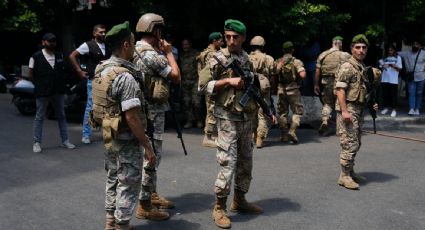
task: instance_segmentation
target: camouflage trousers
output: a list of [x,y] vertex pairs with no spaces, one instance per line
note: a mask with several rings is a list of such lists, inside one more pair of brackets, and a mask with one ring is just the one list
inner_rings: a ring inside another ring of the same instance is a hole
[[[162,149],[163,137],[165,122],[165,112],[152,112],[151,110],[149,117],[153,123],[154,127],[154,138],[153,143],[154,151],[156,159],[156,165],[153,167],[148,165],[148,162],[144,159],[143,164],[141,186],[139,197],[140,200],[150,200],[152,193],[157,192],[157,171],[159,167],[161,161],[162,155]],[[143,158],[146,159],[146,157]]]
[[205,134],[213,134],[217,132],[216,121],[216,119],[214,115],[213,114],[214,110],[214,106],[215,102],[209,98],[212,96],[208,95],[207,95],[205,100],[206,104],[207,112],[205,122],[205,126],[204,130]]
[[329,83],[327,84],[323,84],[323,88],[321,94],[322,101],[323,105],[322,112],[322,121],[323,123],[327,123],[329,121],[330,117],[331,114],[335,107],[336,96],[335,96],[333,91],[334,89],[334,83]]
[[244,192],[248,192],[252,176],[252,169],[253,165],[252,161],[253,153],[252,130],[252,121],[233,121],[217,118],[218,137],[216,141],[217,145],[217,161],[220,167],[218,175],[215,184],[215,192],[217,197],[226,197],[229,195],[233,176],[235,176],[235,189]]
[[107,173],[106,186],[105,208],[107,212],[113,212],[117,223],[128,223],[131,218],[137,202],[137,198],[140,188],[141,175],[142,157],[142,153],[137,140],[124,141],[118,140],[112,140],[112,148],[105,153],[105,169]]
[[300,123],[300,119],[303,114],[304,110],[303,105],[301,101],[301,95],[299,90],[297,89],[291,91],[291,93],[283,92],[285,93],[279,93],[280,89],[278,92],[278,110],[279,116],[278,120],[280,129],[284,129],[283,130],[287,129],[288,119],[289,110],[290,108],[293,114],[292,118],[292,122],[296,124],[297,124],[298,127]]
[[263,112],[264,111],[260,108],[259,107],[258,114],[256,121],[254,123],[253,131],[256,133],[257,137],[266,138],[268,134],[269,128],[269,123],[268,119],[264,116]]
[[342,117],[342,115],[340,111],[337,112],[337,134],[340,139],[340,145],[342,149],[340,155],[340,159],[350,161],[354,161],[356,155],[360,148],[361,144],[361,126],[363,122],[363,105],[347,103],[347,108],[351,116],[351,122],[345,122]]
[[191,122],[192,120],[199,121],[201,118],[201,112],[200,108],[201,98],[198,91],[198,85],[196,81],[185,81],[187,82],[182,82],[182,86],[183,100],[184,109],[187,121]]

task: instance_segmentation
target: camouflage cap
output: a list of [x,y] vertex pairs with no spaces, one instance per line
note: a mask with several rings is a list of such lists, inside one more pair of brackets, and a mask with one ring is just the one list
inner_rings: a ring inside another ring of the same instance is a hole
[[287,49],[295,47],[294,46],[294,45],[291,41],[288,41],[284,42],[282,46],[284,48],[282,49]]
[[241,34],[245,35],[246,33],[246,27],[243,23],[238,20],[231,19],[227,19],[225,22],[224,27],[224,31],[233,31],[238,33]]
[[335,36],[332,40],[333,41],[340,40],[338,41],[343,41],[343,37],[339,36]]
[[365,35],[363,34],[359,34],[355,36],[354,36],[352,40],[352,44],[359,43],[363,43],[367,45],[368,46],[369,46],[369,42]]
[[108,43],[113,43],[122,39],[129,36],[131,33],[130,27],[128,21],[125,22],[114,26],[106,33],[105,40]]
[[216,40],[222,38],[222,34],[219,32],[213,32],[209,35],[208,39],[210,43],[211,42],[214,40]]

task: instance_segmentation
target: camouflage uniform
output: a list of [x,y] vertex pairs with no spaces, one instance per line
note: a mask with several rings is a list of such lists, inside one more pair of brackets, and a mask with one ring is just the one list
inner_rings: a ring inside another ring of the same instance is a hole
[[316,64],[316,68],[321,70],[320,71],[321,82],[322,86],[321,95],[323,105],[322,114],[322,124],[327,124],[333,109],[334,109],[335,103],[336,98],[334,94],[335,76],[338,67],[349,59],[351,55],[345,52],[340,51],[338,48],[334,47],[321,53],[318,58]]
[[143,40],[136,43],[136,50],[140,53],[141,57],[135,55],[134,61],[136,65],[144,74],[144,82],[145,90],[147,90],[150,95],[148,100],[149,106],[149,115],[148,119],[150,119],[154,127],[153,139],[156,158],[156,164],[154,168],[149,166],[146,161],[144,162],[143,169],[142,188],[139,197],[140,200],[149,200],[152,193],[156,192],[157,178],[157,170],[159,166],[162,155],[162,147],[165,119],[165,112],[169,110],[168,96],[169,92],[168,86],[163,85],[163,91],[160,96],[160,100],[154,100],[152,91],[153,85],[158,85],[160,81],[167,82],[168,75],[171,71],[171,67],[168,62],[165,56],[161,55],[153,49],[153,47]]
[[182,75],[182,88],[184,108],[186,120],[190,124],[194,121],[198,122],[201,121],[201,116],[200,104],[201,98],[198,91],[198,85],[197,60],[196,60],[199,53],[196,49],[191,49],[186,52],[182,52],[180,59],[180,63]]
[[335,87],[344,89],[346,98],[347,109],[351,116],[351,122],[349,123],[343,120],[338,100],[336,103],[337,119],[337,134],[340,138],[340,142],[342,150],[340,154],[340,159],[348,162],[347,167],[353,166],[355,157],[361,145],[361,127],[363,120],[363,110],[365,103],[366,88],[367,78],[364,69],[364,65],[351,57],[348,62],[345,62],[340,68],[336,74],[336,82]]
[[[210,135],[217,133],[216,122],[216,120],[213,114],[214,108],[214,100],[211,100],[211,96],[207,94],[206,97],[206,101],[205,99],[207,111],[205,122],[205,126],[204,130],[205,134]],[[208,61],[213,55],[217,50],[215,50],[214,45],[210,44],[207,48],[203,50],[197,58],[198,74],[200,74],[202,69],[205,67]]]
[[[279,80],[278,81],[278,90],[277,94],[278,98],[278,110],[279,116],[278,120],[282,135],[280,140],[285,141],[288,133],[288,121],[289,105],[292,113],[291,131],[292,129],[295,133],[295,129],[300,125],[300,119],[303,114],[304,110],[303,105],[301,101],[301,94],[299,89],[301,84],[300,83],[298,74],[303,71],[305,71],[302,61],[294,57],[290,54],[285,54],[283,57],[277,60],[277,72]],[[285,71],[290,71],[286,73]]]
[[[217,147],[217,161],[220,165],[220,169],[215,184],[215,192],[217,197],[222,198],[227,197],[230,192],[231,183],[233,175],[235,174],[235,189],[244,193],[248,192],[252,176],[252,154],[253,150],[252,135],[253,121],[255,118],[258,106],[252,98],[243,110],[238,103],[243,93],[243,90],[238,90],[233,87],[226,87],[215,93],[215,101],[214,114],[217,120],[218,137],[216,141]],[[231,71],[225,70],[214,57],[208,60],[211,74],[207,76],[200,76],[199,85],[201,90],[209,94],[213,94],[215,81],[230,77],[239,77]],[[239,61],[242,68],[246,69],[253,70],[248,54],[244,51],[241,55],[230,54],[227,48],[225,48],[213,54],[223,63],[231,56]]]
[[[249,56],[250,60],[253,64],[253,67],[256,73],[263,74],[259,76],[260,80],[260,87],[263,95],[266,100],[268,105],[271,106],[271,99],[270,101],[271,93],[270,82],[271,76],[274,72],[274,58],[258,50],[251,52]],[[269,126],[268,121],[264,115],[262,110],[263,109],[259,108],[258,115],[256,122],[254,122],[254,136],[258,138],[265,139],[267,136],[269,130]]]
[[[107,212],[114,212],[115,219],[118,224],[124,224],[129,222],[132,216],[137,200],[138,195],[140,188],[142,159],[142,152],[139,146],[139,142],[131,132],[124,118],[121,114],[121,121],[118,126],[118,131],[112,133],[112,141],[107,144],[107,139],[108,133],[105,133],[105,120],[103,121],[104,139],[107,150],[105,153],[105,168],[107,172],[105,208]],[[131,74],[134,69],[118,74],[112,84],[112,89],[109,97],[116,101],[123,112],[136,107],[140,108],[139,115],[144,126],[146,126],[146,117],[142,105],[143,101],[143,97],[138,83]],[[100,90],[97,87],[96,79],[100,79],[112,71],[118,66],[133,66],[131,63],[113,56],[97,67],[100,75],[95,76],[93,85],[94,97],[94,102],[97,94],[96,90]],[[96,103],[92,109],[96,110]]]

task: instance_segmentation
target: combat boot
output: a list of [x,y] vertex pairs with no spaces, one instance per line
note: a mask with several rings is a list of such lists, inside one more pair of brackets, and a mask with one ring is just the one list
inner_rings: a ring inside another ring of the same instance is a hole
[[321,125],[320,126],[318,131],[321,136],[326,136],[326,135],[328,132],[328,125],[327,121],[323,121]]
[[117,230],[134,230],[134,227],[128,224],[128,223],[126,224],[116,224],[114,229]]
[[161,209],[171,209],[175,207],[174,203],[173,202],[168,200],[165,198],[160,196],[156,193],[152,193],[151,198],[151,204]]
[[287,132],[287,130],[285,130],[281,129],[280,141],[283,142],[288,142],[289,140]]
[[212,217],[215,224],[219,227],[225,229],[231,228],[231,222],[228,216],[227,215],[226,206],[226,202],[227,198],[226,197],[222,198],[218,198],[217,196],[216,201],[212,214]]
[[339,178],[337,182],[339,185],[344,187],[348,189],[356,190],[359,189],[359,184],[356,183],[351,176],[351,172],[352,166],[349,161],[341,159],[341,168],[342,170],[340,174]]
[[254,214],[258,214],[263,213],[263,209],[260,207],[254,204],[247,202],[245,198],[245,193],[241,191],[237,190],[235,190],[234,198],[231,205],[230,210],[233,212],[245,213]]
[[147,219],[156,221],[160,221],[165,220],[169,218],[169,214],[167,212],[158,210],[156,207],[152,205],[150,200],[141,200],[140,202],[139,200],[139,205],[136,211],[136,218],[143,219]]
[[256,147],[258,148],[262,148],[263,147],[263,143],[264,137],[258,136],[257,135],[256,142]]
[[298,144],[299,142],[298,138],[295,132],[297,127],[299,126],[297,125],[293,123],[292,123],[290,128],[288,132],[288,136],[289,140],[292,144]]
[[203,147],[208,147],[215,148],[216,146],[216,144],[211,134],[205,134],[204,137],[202,144]]
[[114,213],[115,212],[111,211],[106,213],[106,219],[105,230],[115,230],[115,220]]

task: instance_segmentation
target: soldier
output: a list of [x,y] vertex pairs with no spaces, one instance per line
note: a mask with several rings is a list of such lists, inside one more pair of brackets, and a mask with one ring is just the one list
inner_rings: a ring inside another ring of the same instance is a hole
[[[174,203],[158,195],[156,186],[157,182],[157,173],[161,158],[165,116],[165,112],[170,108],[168,103],[169,91],[168,81],[170,80],[174,83],[180,83],[180,71],[172,52],[172,46],[161,38],[161,32],[164,26],[164,19],[158,14],[148,13],[141,16],[136,26],[136,31],[141,36],[141,40],[137,41],[134,62],[144,75],[144,79],[143,83],[148,99],[149,111],[149,115],[148,119],[152,122],[154,127],[153,136],[153,140],[156,159],[156,167],[152,167],[144,163],[143,170],[142,186],[139,198],[140,200],[136,213],[136,218],[143,218],[153,220],[164,220],[170,218],[167,212],[158,210],[157,207],[162,208],[174,208]],[[164,53],[163,56],[160,52]]]
[[[366,75],[365,67],[363,61],[366,56],[369,43],[367,39],[363,34],[359,34],[352,39],[351,48],[351,58],[340,67],[335,76],[336,78],[335,88],[337,98],[335,110],[337,111],[337,134],[340,138],[340,143],[342,150],[340,154],[340,163],[342,170],[337,183],[342,186],[349,189],[359,189],[359,182],[365,181],[365,178],[355,173],[353,168],[355,157],[361,145],[361,127],[363,119],[363,111],[366,101],[366,84],[368,84],[368,79]],[[373,109],[378,110],[377,104],[373,104]]]
[[[293,144],[298,144],[299,142],[298,138],[295,133],[296,129],[300,124],[300,120],[304,110],[301,100],[301,94],[299,89],[306,74],[302,61],[292,56],[295,47],[291,41],[283,42],[283,50],[284,54],[282,58],[278,59],[276,63],[276,71],[278,75],[278,108],[279,118],[278,120],[281,131],[280,141],[284,142],[289,141]],[[288,121],[289,105],[292,112],[292,121],[288,132]]]
[[198,80],[197,65],[197,57],[200,53],[198,51],[192,48],[192,44],[190,40],[184,39],[182,42],[182,51],[180,58],[180,64],[182,76],[182,88],[184,109],[186,117],[186,123],[184,126],[185,129],[193,127],[193,122],[197,122],[196,123],[197,128],[203,128],[203,123],[201,119],[201,114],[200,103],[201,99],[197,87]]
[[234,198],[230,208],[232,212],[259,213],[263,212],[262,208],[256,205],[246,202],[245,195],[248,191],[252,176],[252,154],[253,150],[252,137],[252,132],[253,122],[257,114],[257,103],[251,98],[243,109],[239,103],[240,99],[244,92],[244,83],[241,77],[233,71],[224,68],[222,64],[226,63],[231,58],[236,59],[244,70],[253,71],[252,64],[249,60],[249,56],[242,48],[242,44],[245,40],[246,36],[246,28],[244,24],[238,20],[228,19],[224,25],[224,36],[226,41],[227,47],[214,53],[213,58],[209,59],[208,64],[210,71],[202,71],[199,80],[199,86],[200,90],[210,95],[214,94],[215,103],[214,112],[217,122],[218,136],[216,141],[217,145],[217,161],[220,165],[220,169],[215,184],[215,190],[216,200],[213,211],[212,216],[216,225],[222,228],[231,228],[231,222],[226,213],[226,205],[227,197],[230,193],[232,177],[235,173]]
[[[211,96],[207,94],[205,102],[206,102],[207,113],[205,121],[205,126],[204,131],[205,135],[201,146],[216,148],[215,139],[217,135],[216,119],[213,114],[214,108],[214,100],[211,100]],[[207,63],[216,51],[218,51],[223,44],[223,40],[221,32],[214,32],[209,35],[209,44],[207,48],[203,50],[197,58],[198,66],[198,75],[200,75],[202,70],[205,68]]]
[[142,160],[143,161],[140,145],[145,149],[146,164],[155,165],[155,159],[153,150],[148,138],[145,134],[146,120],[145,112],[143,107],[144,99],[139,84],[135,79],[137,75],[134,65],[129,61],[133,56],[135,39],[129,28],[129,22],[114,26],[106,35],[106,41],[112,52],[111,58],[97,66],[93,83],[93,108],[91,116],[91,122],[102,126],[105,149],[105,168],[107,172],[105,205],[106,211],[106,223],[105,230],[130,229],[129,223],[135,207],[140,187]]
[[[265,45],[265,41],[263,37],[259,36],[256,36],[251,39],[250,44],[253,51],[249,55],[250,61],[253,63],[254,71],[259,74],[260,85],[262,93],[267,102],[268,106],[272,106],[271,99],[270,101],[271,95],[270,82],[271,76],[274,72],[274,58],[268,55],[262,51]],[[254,125],[254,138],[257,148],[262,148],[264,139],[266,138],[269,130],[267,120],[264,116],[261,108],[259,108],[258,114],[258,118]]]
[[[321,125],[319,129],[319,134],[325,136],[328,132],[328,122],[335,105],[335,96],[333,92],[334,88],[335,76],[337,69],[341,64],[345,62],[350,58],[350,54],[342,51],[342,46],[343,38],[340,36],[335,36],[332,40],[332,48],[329,49],[321,53],[318,58],[316,64],[315,82],[314,91],[317,96],[321,93],[321,97],[323,105],[322,114],[322,121]],[[319,84],[322,84],[322,91],[320,88]]]

